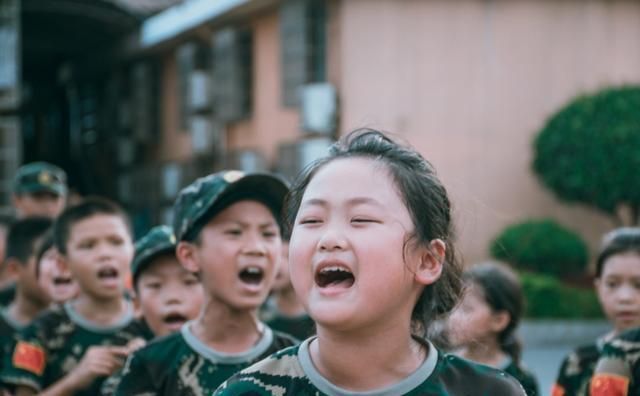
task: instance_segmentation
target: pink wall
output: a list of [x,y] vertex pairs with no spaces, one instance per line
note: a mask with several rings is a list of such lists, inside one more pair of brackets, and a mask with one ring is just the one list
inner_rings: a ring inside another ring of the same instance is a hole
[[488,242],[506,225],[528,218],[551,217],[576,230],[595,247],[601,233],[612,227],[607,218],[580,207],[561,204],[543,188],[530,171],[532,156],[531,139],[552,112],[576,94],[591,91],[610,84],[637,83],[640,79],[640,3],[628,1],[569,1],[375,0],[348,0],[339,3],[340,63],[341,128],[343,132],[355,127],[372,126],[393,132],[408,140],[434,163],[454,199],[460,242],[459,246],[468,262],[486,259]]

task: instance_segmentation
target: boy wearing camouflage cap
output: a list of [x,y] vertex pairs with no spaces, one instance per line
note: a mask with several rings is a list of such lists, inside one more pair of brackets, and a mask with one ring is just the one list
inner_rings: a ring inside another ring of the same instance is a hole
[[153,342],[135,353],[125,365],[123,378],[115,395],[209,395],[229,376],[276,351],[292,344],[296,341],[288,336],[271,330],[257,319],[257,310],[265,300],[275,276],[275,270],[281,247],[279,219],[287,187],[280,179],[268,174],[246,174],[236,171],[225,171],[202,178],[182,190],[174,206],[174,228],[178,242],[176,251],[179,260],[186,269],[199,273],[205,295],[205,302],[198,319],[186,323],[179,332]]
[[135,254],[131,267],[135,294],[134,301],[137,310],[144,320],[155,337],[161,337],[179,330],[184,323],[197,317],[201,307],[203,298],[202,287],[195,273],[188,271],[182,267],[175,254],[176,240],[171,228],[167,226],[159,226],[154,228],[136,243]]
[[17,218],[22,218],[34,216],[43,216],[51,218],[57,217],[64,209],[67,192],[66,178],[66,174],[61,168],[46,162],[33,162],[25,165],[19,168],[14,178],[12,203],[15,209]]

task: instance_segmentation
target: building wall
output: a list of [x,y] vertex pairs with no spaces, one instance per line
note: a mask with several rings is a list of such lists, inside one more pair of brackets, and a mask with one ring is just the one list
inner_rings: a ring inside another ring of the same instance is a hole
[[[249,119],[227,125],[225,129],[227,149],[231,151],[238,150],[259,150],[270,164],[275,162],[278,144],[299,138],[299,120],[298,111],[293,108],[287,108],[281,105],[280,54],[279,29],[277,8],[265,14],[258,15],[247,22],[253,27],[253,85],[252,98],[253,104],[252,113]],[[161,122],[162,138],[158,155],[158,160],[165,161],[187,159],[192,155],[190,132],[180,129],[178,120],[179,112],[178,78],[175,49],[167,52],[162,61],[162,77]]]
[[282,105],[281,94],[281,64],[278,16],[277,9],[268,13],[257,16],[251,21],[254,33],[253,64],[253,109],[251,119],[229,125],[227,131],[227,146],[229,150],[252,149],[261,151],[269,163],[273,163],[276,158],[277,148],[280,143],[296,140],[300,136],[298,111],[294,108],[287,108]]
[[640,79],[640,2],[567,0],[563,1],[389,0],[350,0],[340,2],[337,15],[341,40],[340,59],[341,132],[364,126],[378,127],[400,135],[414,145],[436,166],[454,201],[460,242],[459,247],[468,263],[488,257],[488,244],[506,225],[528,218],[552,217],[578,232],[596,247],[600,234],[614,226],[607,218],[584,208],[561,203],[542,187],[530,170],[532,158],[531,140],[549,115],[577,94],[592,91],[610,84],[637,83]]

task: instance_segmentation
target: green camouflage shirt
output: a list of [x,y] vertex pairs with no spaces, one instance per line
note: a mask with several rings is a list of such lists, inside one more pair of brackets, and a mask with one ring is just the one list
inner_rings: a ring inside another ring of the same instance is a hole
[[210,396],[219,385],[235,373],[279,350],[295,344],[295,340],[287,335],[273,331],[266,325],[262,337],[253,348],[240,354],[225,354],[209,348],[190,331],[190,322],[182,327],[181,331],[158,339],[136,352],[128,360],[123,370],[123,376],[116,392],[118,396],[164,395],[169,396],[183,395],[188,396]]
[[[625,332],[605,345],[597,365],[597,369],[593,381],[596,386],[591,389],[594,395],[618,395],[622,394],[635,395],[640,395],[640,328],[636,328]],[[628,386],[627,393],[614,393],[611,389],[617,389],[622,391],[627,384],[625,380],[628,380]],[[620,382],[617,386],[612,382]]]
[[539,392],[536,378],[533,374],[520,364],[516,364],[513,360],[509,359],[508,363],[501,370],[518,380],[523,387],[527,395],[528,396],[535,396],[539,395]]
[[[132,309],[118,324],[107,327],[99,327],[83,318],[68,303],[62,306],[57,306],[41,314],[36,320],[17,335],[16,342],[12,353],[4,357],[4,364],[0,377],[2,382],[11,386],[26,386],[38,391],[47,388],[65,376],[75,368],[89,347],[99,345],[110,345],[123,346],[133,339],[142,337],[141,325],[133,319]],[[96,396],[104,378],[97,380],[88,388],[76,395]]]
[[24,328],[24,327],[11,318],[7,311],[7,308],[0,308],[0,372],[4,363],[4,357],[11,353],[16,334]]
[[312,362],[309,352],[309,344],[314,338],[310,338],[299,345],[278,352],[264,360],[242,371],[231,378],[216,391],[215,396],[269,396],[274,395],[287,396],[352,395],[383,396],[396,396],[400,395],[425,396],[525,396],[522,386],[514,379],[498,370],[470,362],[452,355],[443,355],[430,342],[424,345],[430,350],[427,359],[415,372],[400,382],[384,389],[364,392],[353,392],[338,387],[331,383],[318,372]]
[[604,338],[599,338],[595,344],[580,347],[571,353],[563,360],[555,383],[552,392],[552,396],[588,396],[589,384],[599,357],[600,357],[604,343]]

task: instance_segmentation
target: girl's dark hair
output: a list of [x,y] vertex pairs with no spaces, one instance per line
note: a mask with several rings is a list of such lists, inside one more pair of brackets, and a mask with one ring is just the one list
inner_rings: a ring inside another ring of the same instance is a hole
[[522,346],[516,335],[516,330],[522,316],[524,308],[524,298],[520,282],[516,273],[508,267],[498,263],[488,262],[473,266],[462,275],[466,284],[471,284],[479,287],[481,293],[492,311],[497,312],[503,311],[508,313],[510,317],[509,323],[498,336],[500,348],[511,357],[516,364],[520,362],[522,350]]
[[599,252],[596,263],[596,278],[600,278],[602,274],[606,261],[612,256],[629,252],[634,252],[640,254],[640,228],[636,227],[621,227],[623,228],[618,228],[604,235],[600,252]]
[[37,249],[36,254],[36,268],[35,270],[36,278],[39,278],[41,270],[41,261],[46,252],[51,249],[54,245],[54,237],[53,230],[50,229],[43,237]]
[[433,239],[441,239],[446,245],[446,255],[441,277],[437,282],[424,288],[412,312],[412,321],[416,334],[424,337],[432,320],[451,311],[459,300],[462,288],[461,269],[454,250],[453,241],[454,236],[451,217],[451,206],[446,190],[438,178],[432,165],[414,149],[400,144],[378,131],[370,129],[360,129],[352,132],[333,145],[326,156],[309,165],[298,177],[294,183],[286,202],[286,214],[285,235],[290,235],[303,196],[308,185],[317,172],[323,167],[334,160],[349,158],[367,158],[385,165],[392,177],[399,193],[411,217],[415,228],[405,241],[405,250],[410,242],[429,247]]

